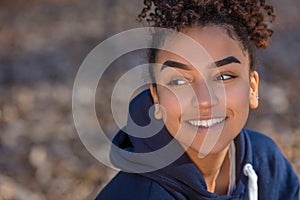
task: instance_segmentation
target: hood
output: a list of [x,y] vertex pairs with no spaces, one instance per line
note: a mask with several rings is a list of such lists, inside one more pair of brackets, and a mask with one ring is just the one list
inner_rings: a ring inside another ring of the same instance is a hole
[[[246,163],[252,163],[252,154],[250,146],[250,141],[247,137],[243,129],[234,141],[236,150],[236,188],[232,196],[221,196],[208,192],[204,178],[177,141],[172,137],[164,125],[162,120],[156,120],[153,116],[153,102],[149,90],[145,90],[132,100],[129,107],[129,115],[127,125],[114,137],[110,155],[111,161],[117,168],[127,172],[138,173],[155,181],[161,185],[173,195],[177,199],[191,199],[195,200],[214,199],[241,199],[245,194],[245,186],[248,180],[242,171],[243,167]],[[157,130],[152,133],[153,130]]]

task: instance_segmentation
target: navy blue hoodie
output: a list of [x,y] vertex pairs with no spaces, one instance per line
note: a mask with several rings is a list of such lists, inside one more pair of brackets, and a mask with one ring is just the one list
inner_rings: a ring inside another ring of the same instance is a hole
[[[199,200],[205,200],[209,199],[218,200],[236,200],[241,199],[245,200],[249,199],[249,182],[248,178],[243,171],[245,165],[250,164],[256,173],[258,178],[257,182],[258,196],[258,200],[299,200],[299,180],[289,163],[272,140],[265,135],[246,129],[241,130],[238,136],[234,139],[236,163],[235,170],[236,181],[234,189],[230,195],[221,196],[208,192],[203,176],[184,151],[180,157],[170,164],[160,169],[155,168],[156,161],[147,159],[133,157],[125,152],[130,152],[138,154],[152,152],[160,149],[174,140],[167,130],[164,126],[157,134],[151,137],[135,137],[128,133],[134,129],[132,124],[136,124],[140,126],[146,126],[150,123],[151,113],[149,110],[153,104],[149,90],[146,90],[136,97],[130,104],[129,112],[131,117],[128,121],[127,126],[116,135],[113,142],[116,146],[112,145],[111,156],[111,162],[121,170],[97,196],[96,200]],[[134,173],[140,169],[146,170],[143,173]],[[152,168],[157,170],[151,171]]]

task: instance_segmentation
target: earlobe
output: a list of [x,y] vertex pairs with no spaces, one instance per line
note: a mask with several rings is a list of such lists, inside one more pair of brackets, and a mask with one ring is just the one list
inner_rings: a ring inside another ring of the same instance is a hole
[[155,104],[155,107],[154,116],[157,120],[161,120],[163,117],[162,112],[160,106],[160,104]]
[[259,97],[251,97],[250,100],[250,107],[251,109],[255,109],[258,108],[259,103],[258,98]]
[[256,109],[258,107],[259,103],[258,89],[259,83],[259,76],[257,72],[256,71],[252,71],[254,72],[251,72],[250,77],[250,89],[249,100],[249,104],[251,109]]
[[150,86],[150,90],[151,94],[154,104],[154,117],[158,120],[162,119],[163,117],[159,102],[159,100],[157,92],[157,88],[152,84]]

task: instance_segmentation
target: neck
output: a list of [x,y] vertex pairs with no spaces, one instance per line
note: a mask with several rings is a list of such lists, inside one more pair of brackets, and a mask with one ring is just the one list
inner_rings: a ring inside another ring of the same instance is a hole
[[200,171],[204,178],[206,182],[208,191],[211,192],[222,195],[227,193],[227,191],[229,183],[229,176],[230,162],[228,152],[229,146],[217,154],[207,155],[207,156],[203,158],[199,158],[198,153],[198,152],[190,148],[187,151],[187,153],[196,166]]

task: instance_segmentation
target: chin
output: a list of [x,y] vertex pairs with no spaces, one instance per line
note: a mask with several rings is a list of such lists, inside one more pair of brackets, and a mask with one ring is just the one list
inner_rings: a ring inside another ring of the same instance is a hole
[[189,148],[190,149],[191,149],[199,154],[199,158],[203,158],[209,155],[216,155],[220,153],[226,149],[229,145],[231,141],[230,141],[227,143],[220,143],[220,139],[215,145],[209,146],[204,146],[202,145],[202,141],[200,142],[193,142]]

